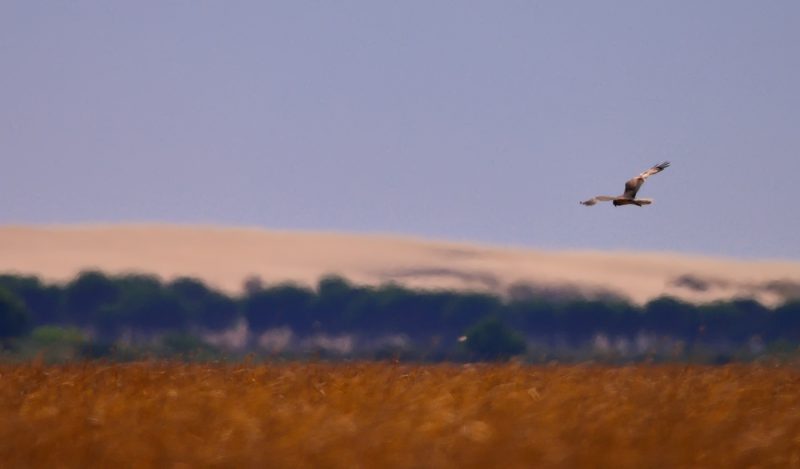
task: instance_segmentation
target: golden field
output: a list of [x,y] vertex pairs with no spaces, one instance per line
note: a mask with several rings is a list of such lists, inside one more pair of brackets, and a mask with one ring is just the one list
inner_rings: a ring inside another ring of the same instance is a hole
[[577,366],[349,364],[191,364],[172,362],[143,362],[126,364],[89,363],[0,365],[0,460],[2,467],[563,467],[800,467],[800,371],[795,368],[748,365],[709,367],[674,365],[642,365],[623,367]]

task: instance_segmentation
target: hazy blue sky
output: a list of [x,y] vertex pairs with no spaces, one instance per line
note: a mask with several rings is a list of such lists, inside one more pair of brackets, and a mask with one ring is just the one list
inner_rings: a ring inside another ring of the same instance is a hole
[[[800,259],[800,213],[796,182],[800,174],[800,2],[794,1],[324,1],[150,1],[24,1],[0,2],[0,224],[19,223],[153,221],[406,234],[544,248],[664,250],[744,257]],[[650,207],[579,206],[577,201],[599,194],[621,192],[625,180],[663,159],[674,165],[645,184],[639,195],[656,199]]]

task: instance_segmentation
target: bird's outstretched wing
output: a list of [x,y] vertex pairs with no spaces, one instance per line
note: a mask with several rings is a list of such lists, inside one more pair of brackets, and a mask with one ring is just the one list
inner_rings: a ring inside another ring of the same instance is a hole
[[611,201],[615,199],[616,198],[612,196],[608,196],[602,195],[601,196],[597,196],[593,198],[589,199],[585,201],[581,201],[580,204],[588,206],[592,206],[596,204],[598,202]]
[[625,185],[625,190],[622,197],[634,199],[638,191],[647,178],[662,171],[670,165],[669,161],[665,161],[658,164],[643,172],[639,175],[627,181]]
[[646,179],[650,176],[660,172],[671,165],[668,161],[663,161],[665,162],[660,163],[641,173],[639,177]]

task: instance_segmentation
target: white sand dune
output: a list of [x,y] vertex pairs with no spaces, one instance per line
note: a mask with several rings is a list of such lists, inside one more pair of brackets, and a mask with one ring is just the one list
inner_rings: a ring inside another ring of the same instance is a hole
[[50,281],[67,281],[83,269],[98,269],[111,273],[138,272],[154,273],[165,279],[186,275],[200,278],[212,285],[232,293],[241,291],[243,279],[256,275],[268,283],[289,281],[312,285],[324,274],[337,273],[357,283],[374,284],[393,281],[414,287],[472,289],[506,293],[511,285],[522,283],[534,285],[540,289],[578,289],[585,293],[612,291],[640,303],[663,294],[670,294],[694,301],[707,301],[738,296],[754,296],[767,303],[774,303],[800,289],[800,262],[783,261],[751,261],[662,253],[545,251],[419,239],[407,237],[196,226],[126,224],[118,225],[32,226],[0,226],[0,272],[34,274]]

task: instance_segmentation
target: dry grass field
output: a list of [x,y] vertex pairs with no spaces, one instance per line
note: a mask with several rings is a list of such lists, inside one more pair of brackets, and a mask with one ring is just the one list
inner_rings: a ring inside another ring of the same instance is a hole
[[127,364],[82,363],[56,366],[33,364],[0,366],[0,463],[4,467],[504,467],[800,467],[800,372],[797,368],[749,365],[701,367],[675,365],[615,367],[587,366],[456,365],[352,364],[199,364],[143,362]]

